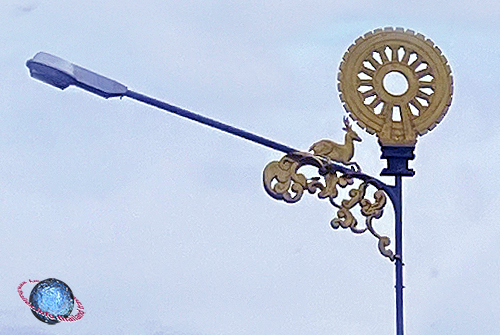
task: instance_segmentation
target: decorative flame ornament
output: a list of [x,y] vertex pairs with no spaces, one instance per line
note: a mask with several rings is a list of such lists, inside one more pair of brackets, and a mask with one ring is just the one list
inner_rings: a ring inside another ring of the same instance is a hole
[[[354,120],[371,134],[376,133],[382,146],[415,146],[417,135],[423,135],[434,128],[444,117],[451,103],[453,88],[451,70],[445,57],[434,43],[420,34],[401,28],[385,28],[370,32],[359,38],[348,49],[343,58],[338,76],[340,96],[346,110]],[[395,74],[405,78],[407,86],[400,92],[395,92],[388,87],[386,79]]]

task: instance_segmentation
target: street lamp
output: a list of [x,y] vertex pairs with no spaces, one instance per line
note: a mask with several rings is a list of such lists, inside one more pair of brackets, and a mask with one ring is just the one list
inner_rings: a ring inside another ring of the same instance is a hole
[[[306,191],[330,202],[338,210],[330,223],[333,229],[342,227],[358,234],[369,232],[376,238],[380,253],[395,263],[396,273],[396,335],[403,335],[403,264],[402,229],[402,177],[413,177],[414,171],[408,167],[409,161],[415,159],[414,150],[418,137],[433,129],[442,119],[450,106],[453,89],[453,82],[449,65],[439,49],[427,38],[410,30],[387,28],[370,32],[357,39],[344,55],[338,76],[340,97],[347,112],[361,127],[371,134],[376,134],[387,166],[380,173],[384,176],[395,176],[394,185],[390,185],[362,172],[360,165],[351,161],[354,153],[354,141],[362,141],[352,128],[347,118],[344,118],[345,141],[342,145],[329,140],[321,140],[313,144],[308,152],[301,151],[130,90],[124,85],[52,55],[41,52],[26,62],[32,77],[62,89],[73,85],[105,98],[128,97],[285,153],[284,157],[267,165],[263,173],[264,188],[271,197],[290,203],[298,202]],[[376,232],[373,221],[382,217],[388,197],[392,203],[395,215],[395,249],[390,251],[391,239]],[[298,170],[307,164],[318,169],[318,176],[308,178]],[[392,77],[398,77],[404,84],[402,89],[393,90],[387,83]],[[364,218],[365,227],[359,227],[357,219],[353,212],[356,207]],[[349,190],[347,199],[336,202],[340,189]],[[372,200],[368,199],[367,191],[370,187],[375,188]]]
[[53,55],[43,52],[39,52],[32,59],[28,60],[26,64],[30,71],[32,77],[63,90],[72,85],[76,86],[105,98],[120,97],[128,97],[156,107],[165,111],[179,115],[231,134],[235,135],[260,144],[285,153],[290,153],[298,151],[292,148],[262,137],[203,116],[144,95],[130,90],[124,85],[86,69]]

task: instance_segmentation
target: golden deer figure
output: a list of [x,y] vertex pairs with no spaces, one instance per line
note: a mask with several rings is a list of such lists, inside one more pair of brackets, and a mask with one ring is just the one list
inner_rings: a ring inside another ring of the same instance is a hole
[[310,147],[309,151],[313,151],[315,155],[322,156],[327,158],[333,161],[341,163],[345,165],[351,165],[356,166],[357,170],[360,171],[360,168],[358,164],[354,162],[350,162],[354,154],[354,141],[363,141],[351,127],[347,118],[344,116],[344,123],[345,127],[341,129],[346,131],[344,144],[341,145],[330,140],[321,140],[315,143]]

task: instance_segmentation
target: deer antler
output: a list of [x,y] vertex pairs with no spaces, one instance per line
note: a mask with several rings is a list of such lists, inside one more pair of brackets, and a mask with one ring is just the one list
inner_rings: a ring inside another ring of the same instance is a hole
[[345,127],[344,131],[345,129],[346,131],[352,128],[351,127],[349,120],[345,115],[343,119],[343,120]]

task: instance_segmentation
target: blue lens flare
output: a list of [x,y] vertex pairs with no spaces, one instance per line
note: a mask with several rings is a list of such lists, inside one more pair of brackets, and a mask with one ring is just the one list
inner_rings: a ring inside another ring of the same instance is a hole
[[[29,301],[34,308],[33,313],[39,320],[49,324],[54,324],[58,323],[57,316],[68,317],[72,312],[74,305],[74,297],[72,292],[68,285],[57,279],[53,278],[49,278],[38,283],[31,292]],[[36,311],[44,312],[55,317],[53,319]]]

